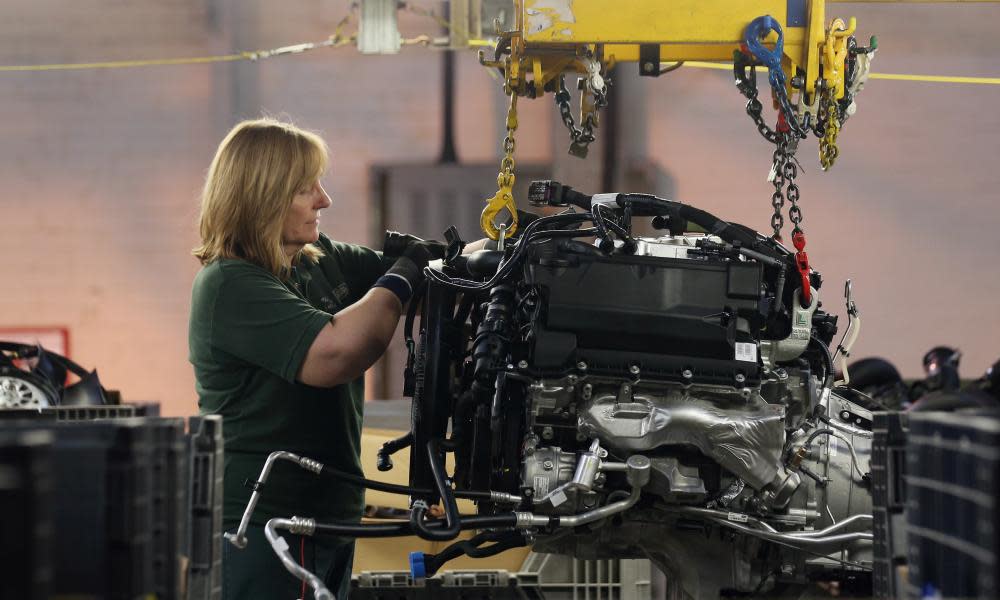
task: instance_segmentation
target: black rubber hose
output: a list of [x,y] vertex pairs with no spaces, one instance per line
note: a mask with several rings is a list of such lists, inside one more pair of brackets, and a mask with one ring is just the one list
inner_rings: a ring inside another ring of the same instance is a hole
[[447,451],[454,451],[461,446],[467,434],[466,429],[466,420],[470,417],[472,412],[475,408],[474,395],[470,389],[460,396],[455,405],[455,409],[452,418],[452,433],[451,438],[442,442],[442,447]]
[[825,370],[824,387],[828,387],[832,388],[834,383],[835,375],[833,359],[829,349],[822,341],[815,336],[810,336],[810,343],[814,344],[819,347],[824,360]]
[[432,529],[427,527],[424,519],[424,515],[428,508],[424,505],[417,505],[411,511],[410,523],[418,536],[431,541],[442,541],[451,540],[458,536],[461,530],[459,513],[454,493],[446,481],[444,462],[439,450],[439,441],[431,439],[427,444],[427,455],[432,474],[437,488],[437,492],[443,502],[445,511],[445,527]]
[[[512,548],[527,546],[527,541],[522,531],[487,531],[471,538],[454,543],[437,554],[424,554],[424,563],[427,576],[432,576],[447,562],[463,555],[467,555],[474,558],[481,558],[490,557]],[[490,546],[482,547],[486,542],[496,542]]]
[[404,327],[403,332],[405,341],[410,342],[414,341],[413,334],[414,323],[419,307],[422,303],[424,292],[427,286],[426,279],[422,279],[413,292],[407,309],[407,313],[404,322]]
[[[317,523],[315,527],[315,534],[342,536],[346,537],[365,538],[397,537],[415,535],[410,522],[406,521],[395,521],[390,523],[372,523],[368,524],[354,523]],[[490,516],[473,516],[462,518],[459,523],[460,530],[471,530],[487,528],[513,528],[516,524],[516,516],[512,513]],[[431,530],[439,529],[446,524],[438,519],[424,522],[424,527]]]
[[756,232],[744,226],[727,222],[706,211],[681,203],[667,200],[646,194],[621,194],[618,200],[620,206],[631,204],[634,216],[658,216],[665,215],[673,219],[682,219],[698,225],[707,232],[717,236],[730,243],[738,242],[742,245],[759,251],[774,259],[782,260],[789,252],[779,250],[780,246],[761,236]]
[[[431,490],[411,487],[372,480],[359,476],[334,469],[325,465],[321,468],[321,473],[335,479],[355,484],[369,489],[402,495],[421,496],[429,496],[435,492]],[[454,490],[454,495],[458,498],[474,500],[490,500],[492,496],[488,491]]]
[[483,291],[491,288],[504,279],[513,269],[517,267],[526,255],[528,246],[544,238],[569,237],[583,237],[595,234],[595,230],[547,230],[543,227],[556,224],[570,224],[591,221],[593,217],[590,213],[571,213],[539,218],[531,223],[525,228],[517,245],[510,257],[487,282],[480,282],[451,278],[438,273],[432,269],[425,270],[429,277],[440,283],[456,289],[467,291]]
[[379,471],[390,471],[393,465],[391,455],[404,448],[410,447],[413,442],[413,435],[412,431],[400,437],[386,442],[383,444],[377,453],[377,467]]

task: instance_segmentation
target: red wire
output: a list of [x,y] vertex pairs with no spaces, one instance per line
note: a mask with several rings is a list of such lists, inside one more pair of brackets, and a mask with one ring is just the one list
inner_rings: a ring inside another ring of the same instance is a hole
[[[305,569],[304,550],[304,537],[300,537],[300,562],[303,569]],[[301,596],[305,600],[306,590],[306,584],[305,580],[302,581]]]

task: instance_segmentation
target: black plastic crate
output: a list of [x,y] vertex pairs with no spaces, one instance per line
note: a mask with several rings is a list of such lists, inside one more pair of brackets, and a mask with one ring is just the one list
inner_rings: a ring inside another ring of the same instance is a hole
[[911,413],[907,455],[907,513],[911,594],[938,593],[944,597],[997,598],[998,592],[995,571],[999,550],[996,533],[997,495],[1000,491],[1000,419],[997,412],[976,411],[956,413]]
[[873,552],[873,579],[874,595],[878,598],[900,598],[904,584],[899,575],[907,560],[906,527],[904,511],[906,503],[905,470],[906,439],[908,428],[907,414],[898,412],[877,412],[873,414],[871,472],[872,476],[874,545]]
[[52,521],[53,479],[51,459],[53,436],[49,431],[0,431],[0,519],[0,562],[3,566],[4,574],[0,579],[0,598],[16,598],[28,600],[41,600],[50,598],[52,587]]
[[222,419],[216,414],[189,418],[189,436],[188,440],[190,480],[188,511],[189,541],[188,597],[191,600],[218,600],[221,596],[222,514],[224,461],[223,454]]
[[60,422],[47,420],[4,422],[5,431],[45,431],[52,435],[51,471],[53,484],[53,541],[51,555],[53,574],[52,595],[85,598],[130,599],[153,594],[151,547],[152,512],[151,503],[153,442],[150,428],[140,419],[122,419],[80,422]]
[[151,496],[152,510],[152,565],[154,585],[158,599],[176,599],[182,596],[182,565],[188,552],[186,535],[188,482],[188,447],[184,420],[180,418],[151,418],[142,420],[151,430],[153,438],[153,450],[152,471],[153,483]]
[[0,420],[8,421],[13,420],[69,421],[87,421],[101,419],[110,419],[129,418],[139,416],[140,411],[138,407],[130,405],[103,405],[99,406],[63,406],[47,407],[36,409],[10,409],[0,410]]

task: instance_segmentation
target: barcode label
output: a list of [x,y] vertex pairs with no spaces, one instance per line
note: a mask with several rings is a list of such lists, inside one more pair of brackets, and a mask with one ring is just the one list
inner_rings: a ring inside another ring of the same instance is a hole
[[730,512],[727,516],[728,520],[735,522],[744,523],[748,522],[748,516],[744,514]]
[[735,345],[735,360],[740,361],[757,363],[757,345],[753,343],[743,343],[737,342]]

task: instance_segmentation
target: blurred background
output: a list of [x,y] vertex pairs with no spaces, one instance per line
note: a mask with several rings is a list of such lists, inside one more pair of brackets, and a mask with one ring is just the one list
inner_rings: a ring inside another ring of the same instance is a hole
[[[196,413],[193,373],[186,354],[191,282],[200,265],[189,253],[197,241],[198,196],[209,161],[223,135],[239,120],[268,113],[322,133],[332,149],[332,168],[323,182],[335,201],[322,226],[332,238],[379,247],[385,226],[438,236],[449,225],[479,214],[488,190],[494,189],[506,103],[499,82],[469,50],[453,54],[453,110],[447,119],[444,52],[410,45],[394,56],[367,56],[350,46],[260,60],[192,65],[41,71],[0,71],[0,257],[0,337],[49,335],[129,402],[160,402],[165,416]],[[1000,86],[872,80],[858,98],[858,110],[839,136],[841,155],[831,172],[820,172],[814,138],[800,146],[802,207],[811,263],[824,275],[823,299],[845,328],[842,288],[849,277],[864,324],[851,358],[879,355],[894,362],[905,377],[921,376],[921,356],[936,344],[960,348],[963,376],[975,378],[1000,357],[1000,235],[1000,168]],[[516,157],[521,178],[551,176],[585,192],[649,190],[765,232],[769,224],[771,150],[743,111],[745,102],[726,71],[685,67],[657,79],[638,77],[635,69],[616,69],[610,111],[585,162],[567,155],[568,137],[551,97],[520,101]],[[326,39],[352,10],[346,0],[160,0],[156,2],[7,0],[0,4],[0,66],[211,56]],[[879,35],[874,73],[1000,77],[1000,4],[835,3],[827,5],[827,16],[858,17],[858,40]],[[425,13],[442,14],[444,3],[428,1],[405,3],[398,16],[402,36],[442,35],[441,24]],[[391,367],[371,375],[370,397],[389,400],[401,394]],[[479,237],[474,227],[461,226],[465,239]],[[356,13],[345,30],[357,28]]]

